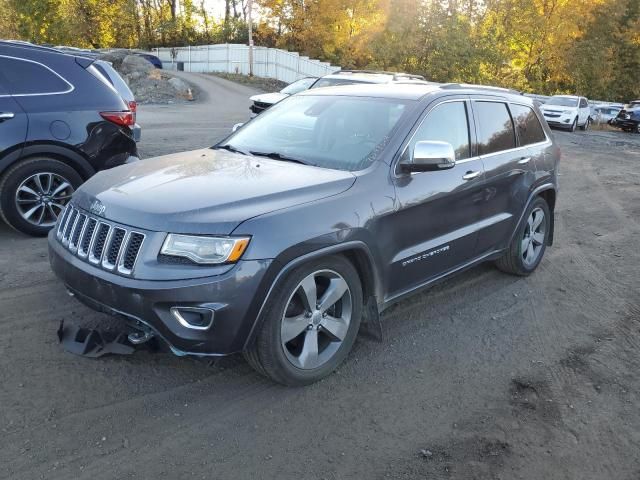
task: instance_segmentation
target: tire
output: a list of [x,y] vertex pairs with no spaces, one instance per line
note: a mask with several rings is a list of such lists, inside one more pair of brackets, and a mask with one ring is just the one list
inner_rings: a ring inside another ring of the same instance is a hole
[[[543,257],[545,252],[549,234],[551,221],[550,212],[547,202],[541,197],[538,197],[531,202],[524,216],[524,220],[518,229],[510,245],[504,255],[496,261],[496,266],[502,271],[510,274],[522,276],[528,276],[536,269]],[[538,219],[537,214],[542,211],[543,216],[538,226],[544,229],[540,236],[540,229],[534,229],[535,235],[531,235],[532,217],[534,222]],[[535,257],[531,258],[528,252],[529,244],[533,250]]]
[[45,236],[55,224],[57,217],[71,197],[72,193],[82,184],[82,178],[73,168],[58,160],[44,157],[21,160],[9,169],[0,181],[0,216],[3,220],[17,231],[34,236]]
[[570,132],[575,132],[575,131],[577,127],[578,118],[576,117],[573,122],[569,129]]
[[585,123],[585,124],[580,127],[580,128],[582,131],[586,131],[588,130],[590,126],[591,120],[592,119],[588,118]]
[[[309,262],[293,270],[275,290],[273,296],[269,299],[262,317],[263,322],[252,345],[244,354],[247,361],[255,370],[276,382],[289,386],[299,386],[311,384],[329,375],[343,362],[354,344],[360,324],[363,309],[362,286],[358,273],[352,264],[343,256],[329,256]],[[326,316],[322,314],[325,306],[309,308],[309,298],[317,298],[320,304],[323,298],[327,300]],[[304,291],[311,291],[314,287],[317,293],[316,297],[305,295]],[[326,293],[331,290],[334,294],[328,299]],[[315,356],[314,349],[306,345],[315,345]],[[333,298],[339,299],[331,304]]]

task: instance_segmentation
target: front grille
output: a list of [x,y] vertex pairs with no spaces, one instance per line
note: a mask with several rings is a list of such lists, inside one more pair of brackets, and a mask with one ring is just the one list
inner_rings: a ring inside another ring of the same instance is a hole
[[80,258],[109,271],[115,271],[122,275],[130,276],[133,271],[145,238],[144,234],[109,222],[84,212],[70,204],[60,217],[60,221],[57,227],[57,238],[65,247]]

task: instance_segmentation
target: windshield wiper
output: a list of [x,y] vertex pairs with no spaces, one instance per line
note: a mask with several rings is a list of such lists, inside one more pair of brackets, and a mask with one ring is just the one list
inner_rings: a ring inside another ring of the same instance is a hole
[[229,144],[226,144],[222,145],[217,145],[211,148],[216,149],[223,149],[234,153],[238,153],[244,155],[250,155],[250,153],[245,151],[241,149],[239,149]]
[[314,164],[300,159],[284,155],[278,152],[270,152],[250,151],[249,153],[252,155],[265,157],[278,160],[290,162],[297,163],[305,165],[310,165],[314,166]]

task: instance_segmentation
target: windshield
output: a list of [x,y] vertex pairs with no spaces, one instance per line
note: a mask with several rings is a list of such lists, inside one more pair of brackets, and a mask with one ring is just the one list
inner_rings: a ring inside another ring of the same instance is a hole
[[292,83],[286,87],[279,92],[288,95],[293,95],[300,92],[308,89],[318,78],[303,78]]
[[554,96],[549,99],[546,103],[546,105],[552,105],[568,107],[574,107],[578,106],[578,99],[574,98],[558,96]]
[[344,96],[305,95],[289,97],[253,119],[227,139],[220,147],[278,159],[303,163],[328,168],[351,171],[364,169],[372,163],[380,150],[386,143],[393,129],[407,109],[410,101],[394,99]]

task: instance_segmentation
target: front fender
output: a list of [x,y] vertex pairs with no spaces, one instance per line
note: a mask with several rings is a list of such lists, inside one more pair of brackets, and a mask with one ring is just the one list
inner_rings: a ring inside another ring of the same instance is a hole
[[[357,269],[370,272],[371,278],[363,278],[363,283],[370,282],[372,296],[376,299],[383,298],[383,288],[382,279],[375,255],[367,243],[361,240],[350,240],[327,245],[332,240],[338,240],[334,235],[327,235],[314,241],[292,247],[286,250],[272,262],[265,276],[253,303],[250,318],[256,318],[249,332],[245,345],[245,349],[254,341],[256,333],[264,320],[263,315],[266,305],[276,288],[285,279],[287,274],[299,266],[316,258],[343,253],[352,254],[356,251],[366,263]],[[319,248],[314,248],[314,245],[325,245]]]

